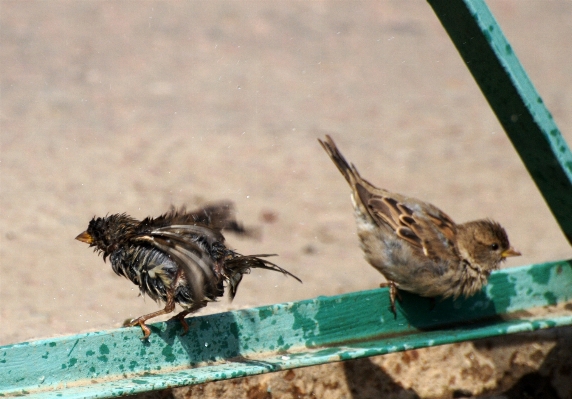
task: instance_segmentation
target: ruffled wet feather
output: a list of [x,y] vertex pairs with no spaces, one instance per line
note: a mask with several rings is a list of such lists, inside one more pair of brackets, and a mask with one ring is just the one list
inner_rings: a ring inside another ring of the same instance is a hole
[[[229,287],[229,298],[234,299],[244,274],[248,274],[251,268],[259,268],[279,272],[302,281],[288,271],[263,258],[274,255],[242,255],[226,247],[222,230],[248,236],[256,235],[255,230],[245,228],[235,220],[233,204],[227,201],[209,205],[188,213],[184,207],[177,209],[173,207],[166,213],[156,218],[149,217],[139,221],[125,214],[108,215],[103,218],[93,218],[90,222],[87,231],[77,236],[78,240],[90,243],[98,253],[102,254],[104,260],[109,257],[115,273],[130,280],[139,287],[141,294],[146,295],[156,301],[166,302],[165,313],[170,300],[181,305],[185,309],[184,314],[194,311],[224,295],[225,285]],[[148,329],[144,324],[146,316],[157,315],[156,312],[142,317],[138,321],[148,337]]]

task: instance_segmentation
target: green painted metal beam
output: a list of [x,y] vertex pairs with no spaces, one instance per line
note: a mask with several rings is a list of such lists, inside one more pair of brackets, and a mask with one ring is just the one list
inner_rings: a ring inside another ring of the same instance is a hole
[[548,110],[533,85],[487,6],[482,0],[428,0],[456,47],[516,149],[568,240],[572,245],[572,164],[572,154]]
[[[561,261],[509,269],[493,273],[485,291],[467,300],[433,302],[404,292],[395,318],[389,308],[389,295],[387,289],[379,289],[198,317],[189,318],[190,332],[181,337],[182,329],[177,322],[158,323],[150,325],[153,332],[148,342],[142,342],[140,328],[127,328],[48,339],[0,347],[0,396],[16,396],[24,394],[39,398],[88,398],[109,397],[238,377],[450,343],[480,338],[572,324],[572,261]],[[551,305],[559,305],[557,309],[540,316],[521,311]]]

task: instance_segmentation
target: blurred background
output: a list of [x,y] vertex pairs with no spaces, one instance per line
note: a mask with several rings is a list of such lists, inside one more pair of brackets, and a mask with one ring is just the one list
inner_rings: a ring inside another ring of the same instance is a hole
[[[303,285],[274,272],[256,271],[245,277],[233,304],[224,299],[203,309],[202,314],[374,288],[384,279],[364,261],[358,245],[347,184],[316,140],[330,133],[342,151],[374,185],[426,200],[444,209],[457,223],[487,216],[502,223],[522,257],[510,259],[505,267],[572,257],[572,251],[505,134],[431,8],[425,2],[410,0],[346,2],[118,1],[0,1],[0,124],[0,345],[42,337],[118,327],[126,319],[159,309],[153,300],[140,298],[136,286],[118,275],[84,244],[74,240],[93,216],[125,212],[137,218],[162,214],[171,204],[191,207],[222,199],[234,200],[241,222],[262,228],[261,240],[246,240],[227,235],[229,246],[242,253],[279,253],[276,263],[302,278]],[[569,144],[572,140],[572,52],[568,38],[572,37],[572,2],[493,0],[487,2]]]

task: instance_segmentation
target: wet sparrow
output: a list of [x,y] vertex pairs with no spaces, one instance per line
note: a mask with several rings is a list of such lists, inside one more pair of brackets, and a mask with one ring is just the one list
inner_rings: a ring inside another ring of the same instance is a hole
[[139,287],[141,294],[146,294],[154,300],[166,302],[164,309],[131,320],[126,326],[140,325],[144,333],[143,339],[149,337],[151,331],[145,323],[148,319],[172,312],[177,302],[184,310],[175,316],[182,324],[186,333],[189,329],[184,316],[201,308],[223,296],[226,284],[230,289],[230,299],[234,298],[243,275],[249,273],[251,268],[259,268],[277,271],[301,281],[289,272],[263,258],[272,255],[242,255],[226,247],[221,230],[225,229],[242,234],[250,234],[234,218],[233,205],[229,202],[221,202],[188,213],[184,207],[178,210],[173,208],[167,213],[156,218],[148,217],[141,222],[125,214],[116,214],[91,220],[86,231],[77,236],[77,240],[87,243],[99,253],[103,253],[104,261],[109,256],[114,273],[129,279]]
[[349,165],[329,135],[324,141],[318,140],[347,181],[351,187],[358,233],[366,260],[386,277],[390,289],[392,310],[395,314],[395,300],[398,288],[425,297],[451,297],[455,299],[462,295],[466,297],[474,295],[486,284],[491,271],[498,269],[501,262],[507,257],[521,255],[510,244],[504,228],[496,222],[486,219],[457,224],[443,212],[431,204],[375,187],[360,176],[354,165]]

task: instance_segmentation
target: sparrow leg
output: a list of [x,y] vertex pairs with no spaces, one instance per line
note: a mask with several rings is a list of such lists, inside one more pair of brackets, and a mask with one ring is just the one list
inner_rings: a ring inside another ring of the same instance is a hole
[[184,331],[181,335],[182,336],[186,335],[189,331],[189,327],[187,321],[185,320],[185,316],[191,312],[186,309],[182,311],[170,319],[169,320],[169,321],[174,320],[178,320],[182,326]]
[[397,287],[397,284],[392,281],[389,283],[390,287],[390,296],[392,311],[394,314],[395,318],[397,318],[397,314],[395,305],[395,301],[396,297],[399,301],[403,301]]
[[185,318],[186,315],[194,312],[199,309],[203,307],[204,305],[203,303],[199,303],[197,304],[193,304],[193,306],[182,311],[170,319],[171,320],[178,320],[182,326],[184,331],[181,335],[183,336],[187,334],[189,330],[189,327],[187,322]]
[[151,332],[149,328],[145,323],[145,321],[151,318],[161,315],[171,313],[175,308],[175,288],[179,280],[183,274],[183,270],[178,270],[176,276],[172,281],[169,288],[166,291],[167,300],[164,309],[145,315],[139,317],[124,325],[129,326],[140,325],[144,333],[142,340],[146,339],[150,336]]
[[396,298],[400,301],[402,300],[401,295],[400,295],[398,290],[397,285],[394,281],[388,281],[388,282],[380,284],[380,288],[382,288],[389,287],[390,299],[392,313],[393,313],[396,318],[397,316],[396,308],[395,304],[395,300]]
[[170,313],[174,310],[175,306],[174,296],[172,290],[167,290],[167,300],[164,309],[145,315],[139,317],[130,321],[130,322],[125,325],[127,327],[138,325],[140,326],[144,333],[142,340],[146,339],[150,336],[151,332],[150,328],[144,323],[148,320],[157,316]]
[[[181,335],[185,335],[188,333],[189,329],[188,323],[186,322],[185,317],[186,315],[195,311],[205,306],[205,303],[201,302],[194,304],[190,307],[180,312],[170,319],[168,321],[174,320],[178,320],[182,326],[184,331]],[[171,283],[171,289],[174,293],[175,288],[177,285],[180,279],[184,278],[184,272],[181,268],[177,272],[175,277]]]

